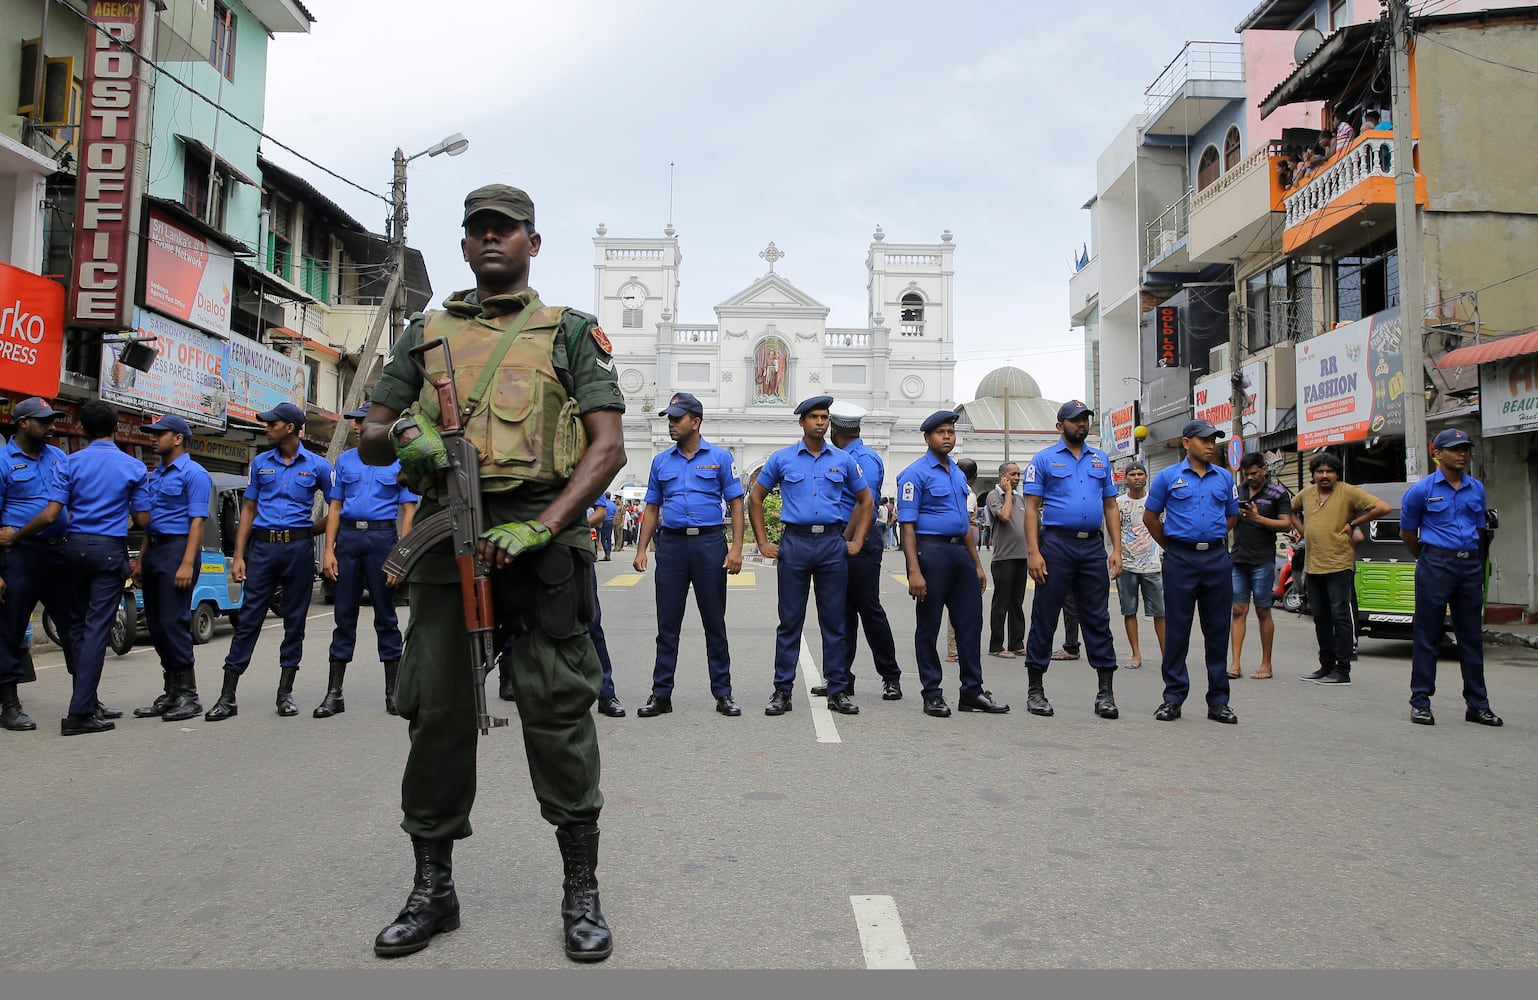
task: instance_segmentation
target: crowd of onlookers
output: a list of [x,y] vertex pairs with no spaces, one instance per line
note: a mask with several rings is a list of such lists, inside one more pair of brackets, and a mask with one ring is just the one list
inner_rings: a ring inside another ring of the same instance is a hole
[[[1322,131],[1316,143],[1306,148],[1296,144],[1287,146],[1277,167],[1279,183],[1284,190],[1296,187],[1331,163],[1357,139],[1358,131],[1345,113],[1339,112],[1334,131]],[[1391,131],[1392,125],[1377,111],[1368,111],[1363,114],[1361,133]]]

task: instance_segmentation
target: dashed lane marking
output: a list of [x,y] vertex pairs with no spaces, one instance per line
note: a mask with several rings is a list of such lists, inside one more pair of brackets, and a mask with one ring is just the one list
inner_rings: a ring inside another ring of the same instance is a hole
[[603,582],[602,586],[607,587],[632,587],[638,584],[644,578],[644,574],[636,573],[623,573],[615,576],[608,580]]
[[886,895],[858,895],[850,897],[867,969],[917,969],[909,947],[894,898]]
[[756,573],[752,572],[744,571],[736,575],[728,575],[727,580],[729,587],[752,588],[756,586]]
[[809,689],[823,683],[823,678],[806,642],[804,636],[801,641],[798,673],[805,685],[811,714],[819,743],[842,743],[841,738],[836,728],[832,714],[827,707],[826,699],[812,696]]

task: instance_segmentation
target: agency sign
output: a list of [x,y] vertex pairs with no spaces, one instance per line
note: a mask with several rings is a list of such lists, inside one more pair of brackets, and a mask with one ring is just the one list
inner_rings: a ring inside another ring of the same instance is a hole
[[1480,366],[1480,402],[1483,434],[1491,436],[1538,430],[1538,356],[1526,355]]
[[203,237],[176,223],[163,211],[150,209],[146,255],[144,304],[171,317],[224,337],[231,334],[231,306],[234,258],[227,250],[211,244]]
[[1405,383],[1399,311],[1395,308],[1348,324],[1298,344],[1296,354],[1298,445],[1299,450],[1405,433]]
[[60,283],[0,262],[0,389],[8,391],[0,394],[18,399],[32,396],[53,397],[59,389],[64,334],[65,292]]
[[122,328],[129,325],[135,288],[137,254],[132,235],[138,230],[140,191],[147,152],[143,147],[147,99],[141,86],[139,61],[133,50],[148,51],[153,47],[153,5],[148,2],[92,0],[87,5],[87,18],[98,26],[86,31],[83,115],[80,132],[74,241],[70,277],[69,325],[93,328]]
[[225,369],[229,359],[226,342],[147,310],[135,310],[135,337],[153,337],[157,356],[149,372],[140,372],[118,361],[114,344],[103,345],[99,389],[104,399],[156,415],[174,413],[199,426],[224,429],[226,408]]

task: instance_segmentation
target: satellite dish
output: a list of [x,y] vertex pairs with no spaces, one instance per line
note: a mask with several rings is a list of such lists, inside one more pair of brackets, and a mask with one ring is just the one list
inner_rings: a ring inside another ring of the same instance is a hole
[[1294,51],[1294,60],[1296,64],[1301,65],[1325,42],[1325,36],[1316,28],[1310,27],[1300,32],[1295,42]]

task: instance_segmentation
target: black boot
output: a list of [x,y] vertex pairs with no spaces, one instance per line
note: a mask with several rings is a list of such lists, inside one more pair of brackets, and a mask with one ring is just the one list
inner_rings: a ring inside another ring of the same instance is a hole
[[238,715],[238,706],[236,700],[236,692],[241,674],[227,669],[224,672],[223,686],[219,697],[213,707],[204,715],[205,721],[213,722],[220,721]]
[[190,668],[172,672],[171,682],[174,692],[173,701],[161,717],[163,721],[180,721],[194,718],[203,712],[196,686],[194,668]]
[[298,667],[282,667],[280,671],[280,682],[277,689],[275,701],[278,716],[291,717],[298,714],[297,705],[292,694],[293,687]]
[[176,692],[171,671],[163,669],[164,683],[164,692],[158,696],[150,706],[133,709],[132,715],[137,718],[162,717],[175,701]]
[[425,948],[434,934],[456,930],[460,925],[460,909],[452,876],[452,839],[431,840],[413,836],[412,841],[416,864],[414,883],[405,905],[393,922],[379,933],[374,944],[375,954],[381,957],[395,957],[410,954]]
[[516,690],[513,682],[510,653],[504,651],[498,654],[496,661],[499,677],[499,696],[500,700],[512,702],[516,700]]
[[1096,669],[1099,676],[1099,685],[1094,707],[1095,714],[1101,718],[1110,719],[1119,719],[1119,710],[1115,702],[1113,692],[1113,681],[1115,669],[1109,669]]
[[1041,668],[1028,668],[1028,694],[1027,707],[1030,714],[1047,717],[1054,716],[1054,710],[1044,693],[1044,678],[1045,670]]
[[596,825],[587,824],[558,828],[556,834],[564,865],[562,912],[566,956],[574,961],[585,962],[602,961],[613,952],[612,936],[601,910],[596,875],[600,834]]
[[321,703],[313,712],[314,718],[327,718],[346,711],[343,695],[343,682],[347,663],[331,660],[327,691]]
[[385,707],[388,714],[394,716],[399,715],[395,699],[395,690],[399,665],[399,660],[392,660],[383,662],[385,691]]
[[12,731],[33,731],[37,728],[35,723],[24,711],[19,698],[16,681],[0,685],[0,728]]

